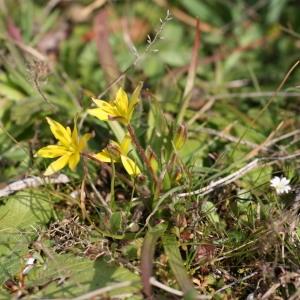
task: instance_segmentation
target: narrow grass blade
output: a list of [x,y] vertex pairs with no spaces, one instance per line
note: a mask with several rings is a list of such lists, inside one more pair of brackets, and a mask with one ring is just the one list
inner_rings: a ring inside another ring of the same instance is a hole
[[189,276],[188,275],[181,256],[178,246],[178,242],[175,235],[162,235],[161,239],[162,239],[163,246],[166,254],[167,255],[169,264],[173,273],[176,278],[178,284],[184,293],[184,294],[189,293],[194,290],[194,286]]
[[176,120],[178,124],[182,122],[187,107],[191,96],[194,85],[197,69],[198,60],[198,56],[200,44],[200,34],[199,21],[197,18],[196,29],[196,34],[194,44],[191,61],[190,64],[188,72],[187,80],[183,96],[183,102]]

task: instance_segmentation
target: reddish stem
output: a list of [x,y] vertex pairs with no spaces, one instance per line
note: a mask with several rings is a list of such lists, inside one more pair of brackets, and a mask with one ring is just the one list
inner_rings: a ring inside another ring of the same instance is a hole
[[134,133],[134,131],[131,125],[129,124],[127,124],[126,127],[133,141],[137,148],[137,149],[146,165],[152,177],[156,184],[158,182],[158,178],[151,165],[144,151],[136,137]]

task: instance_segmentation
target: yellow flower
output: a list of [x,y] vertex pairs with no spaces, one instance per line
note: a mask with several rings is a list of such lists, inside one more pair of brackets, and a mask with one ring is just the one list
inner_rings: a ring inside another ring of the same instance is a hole
[[134,108],[138,103],[138,99],[140,91],[142,87],[142,82],[140,82],[138,86],[132,94],[132,99],[128,105],[128,97],[122,88],[119,89],[116,96],[116,99],[108,102],[92,98],[93,102],[99,107],[97,108],[87,110],[89,114],[94,116],[103,121],[117,121],[125,125],[129,124],[131,120]]
[[49,145],[40,149],[33,157],[55,158],[60,156],[60,158],[50,164],[44,173],[44,176],[48,176],[53,174],[64,168],[67,164],[71,170],[74,170],[78,163],[80,159],[80,153],[85,147],[87,141],[91,138],[93,134],[89,133],[84,135],[83,137],[79,139],[78,134],[76,123],[77,119],[75,116],[74,121],[74,128],[72,134],[69,127],[64,128],[61,124],[55,121],[48,117],[46,117],[48,123],[53,134],[58,141],[57,145]]
[[127,133],[124,137],[122,141],[121,145],[114,141],[110,141],[106,148],[104,149],[99,153],[94,155],[96,158],[103,162],[119,162],[121,161],[124,167],[128,173],[131,177],[135,177],[136,175],[141,173],[140,169],[138,167],[133,160],[132,160],[127,156],[129,148],[131,142],[131,138],[129,134]]

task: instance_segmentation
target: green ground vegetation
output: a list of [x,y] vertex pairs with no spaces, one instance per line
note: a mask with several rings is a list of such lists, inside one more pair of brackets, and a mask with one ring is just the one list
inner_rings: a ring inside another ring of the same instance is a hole
[[300,204],[299,170],[300,106],[299,77],[300,21],[297,1],[280,0],[239,1],[156,0],[136,1],[81,0],[76,1],[0,0],[0,299],[9,299],[293,299],[300,299],[300,249],[298,213]]

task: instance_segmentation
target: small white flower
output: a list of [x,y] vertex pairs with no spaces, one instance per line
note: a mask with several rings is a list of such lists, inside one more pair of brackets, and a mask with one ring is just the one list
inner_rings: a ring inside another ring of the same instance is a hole
[[289,184],[290,180],[285,177],[279,178],[281,177],[276,176],[271,180],[270,181],[271,185],[270,186],[275,188],[277,194],[288,193],[291,189],[290,185]]

